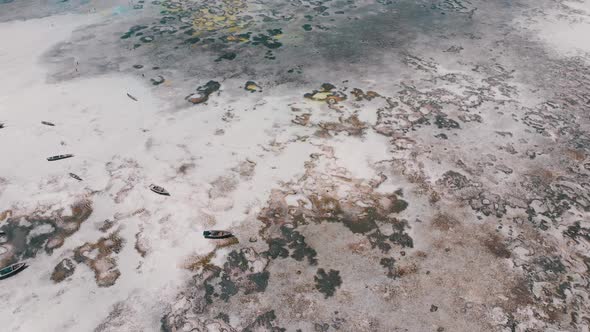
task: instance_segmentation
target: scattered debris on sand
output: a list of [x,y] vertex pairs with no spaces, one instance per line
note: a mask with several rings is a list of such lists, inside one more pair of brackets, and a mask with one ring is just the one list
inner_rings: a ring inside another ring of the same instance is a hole
[[245,85],[244,89],[251,92],[251,93],[258,92],[256,91],[261,92],[262,90],[261,88],[256,82],[252,81],[247,81]]
[[329,104],[335,104],[339,102],[347,99],[346,95],[340,91],[336,91],[336,87],[330,83],[324,83],[319,90],[314,90],[310,93],[304,94],[304,97],[311,100],[325,102]]
[[210,95],[215,92],[219,90],[221,86],[219,82],[211,80],[204,85],[198,87],[196,93],[191,94],[185,98],[185,99],[194,104],[199,104],[207,101]]

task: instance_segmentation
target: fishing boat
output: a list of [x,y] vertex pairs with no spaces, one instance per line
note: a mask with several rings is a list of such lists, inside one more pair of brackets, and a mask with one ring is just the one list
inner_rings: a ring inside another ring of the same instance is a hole
[[135,101],[138,101],[138,99],[132,95],[128,93],[127,92],[127,96],[131,99]]
[[77,175],[73,173],[69,173],[70,177],[71,177],[79,181],[82,181],[82,178],[81,178]]
[[170,196],[170,193],[162,187],[152,184],[149,187],[150,190],[156,193],[161,195]]
[[63,154],[65,155],[60,155],[52,156],[47,158],[48,161],[54,161],[69,158],[73,157],[73,154]]
[[222,239],[226,238],[233,237],[233,234],[227,231],[213,230],[203,231],[203,236],[208,239]]
[[24,263],[15,263],[0,270],[0,279],[4,279],[14,275],[26,268],[26,264]]
[[55,124],[47,121],[41,121],[42,124],[49,126],[55,126]]

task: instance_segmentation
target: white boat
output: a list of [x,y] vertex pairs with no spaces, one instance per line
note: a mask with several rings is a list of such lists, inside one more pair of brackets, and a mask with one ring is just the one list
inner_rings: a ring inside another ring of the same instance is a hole
[[151,190],[156,193],[161,195],[170,196],[169,192],[162,187],[152,184],[149,186],[150,190]]

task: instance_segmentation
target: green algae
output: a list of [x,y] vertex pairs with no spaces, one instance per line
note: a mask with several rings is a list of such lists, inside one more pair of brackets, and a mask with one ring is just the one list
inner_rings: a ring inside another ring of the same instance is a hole
[[283,44],[270,36],[264,34],[260,34],[252,38],[252,45],[257,45],[261,44],[266,47],[270,49],[277,49],[281,47],[282,45]]
[[234,282],[232,281],[228,275],[224,273],[221,278],[221,280],[219,284],[220,285],[221,293],[220,298],[226,302],[228,302],[230,298],[238,293],[238,288]]
[[403,211],[407,208],[409,204],[405,201],[401,199],[395,199],[391,206],[390,211],[390,212],[395,213],[399,213]]
[[227,60],[231,61],[235,59],[237,55],[236,53],[232,52],[227,52],[218,57],[215,61],[216,62],[220,62],[223,60]]
[[437,115],[435,118],[435,123],[439,129],[444,129],[442,128],[449,129],[460,129],[460,127],[459,123],[445,116],[441,115]]
[[248,279],[254,283],[255,287],[253,290],[249,290],[244,293],[249,294],[255,292],[264,292],[268,286],[268,282],[270,275],[271,274],[267,271],[263,271],[263,272],[256,273],[248,275]]
[[137,25],[133,26],[125,33],[119,38],[123,39],[127,39],[137,32],[138,32],[141,30],[148,28],[147,26],[140,25]]
[[246,271],[248,267],[248,261],[242,251],[238,251],[240,252],[234,250],[229,254],[225,266],[230,269],[234,268],[238,268],[243,271]]
[[276,319],[276,315],[274,310],[270,310],[261,315],[256,318],[254,322],[253,322],[244,329],[243,332],[267,331],[276,332],[285,332],[287,329],[275,326],[274,322]]
[[279,238],[272,238],[267,241],[269,248],[266,252],[266,253],[270,258],[275,259],[279,257],[283,258],[287,258],[289,255],[289,251],[285,248],[287,244],[287,241],[283,239]]
[[390,278],[395,278],[398,276],[395,272],[395,264],[396,260],[394,258],[386,257],[385,257],[380,260],[380,265],[382,266],[388,270],[387,275]]
[[185,39],[183,42],[183,44],[194,44],[198,43],[201,39],[198,37],[190,37],[192,38]]
[[228,315],[222,312],[220,312],[216,317],[215,315],[215,319],[220,319],[226,323],[228,323],[229,325],[230,320]]
[[309,265],[316,265],[317,261],[316,257],[318,253],[305,242],[305,237],[299,232],[287,227],[281,227],[281,231],[284,236],[287,240],[289,244],[289,248],[293,249],[293,252],[290,257],[298,261],[303,261],[304,258],[307,258]]
[[315,277],[314,275],[315,286],[317,290],[324,294],[325,298],[333,296],[337,288],[342,284],[342,280],[340,276],[339,271],[335,270],[330,270],[327,274],[323,268],[319,268]]
[[[281,228],[282,238],[274,238],[267,240],[269,247],[265,254],[272,259],[291,257],[297,261],[302,261],[306,258],[310,265],[317,265],[317,252],[305,242],[305,238],[301,233],[288,227],[282,226]],[[289,249],[293,250],[292,251],[291,255]]]

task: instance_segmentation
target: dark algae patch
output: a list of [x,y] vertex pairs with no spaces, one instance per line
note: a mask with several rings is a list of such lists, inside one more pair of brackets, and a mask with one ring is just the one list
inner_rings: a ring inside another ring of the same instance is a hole
[[435,118],[435,123],[439,129],[444,129],[442,128],[449,129],[460,129],[460,127],[459,123],[454,120],[442,115],[437,115]]
[[[270,49],[276,49],[281,47],[282,43],[272,37],[279,35],[281,30],[277,29],[273,30],[269,30],[268,29],[269,33],[268,35],[264,34],[260,34],[252,38],[252,45],[262,45]],[[277,34],[277,30],[280,32]]]
[[[67,238],[76,232],[80,227],[81,223],[88,219],[92,212],[92,208],[90,204],[86,202],[81,202],[71,206],[71,216],[63,216],[63,210],[49,217],[43,217],[34,215],[28,216],[17,216],[9,218],[2,224],[1,231],[5,232],[6,242],[2,245],[10,249],[10,255],[3,258],[3,261],[12,263],[22,259],[37,257],[36,256],[39,250],[45,250],[46,253],[51,255],[54,249],[61,247]],[[26,223],[21,222],[22,219],[26,220]]]
[[568,226],[568,227],[564,232],[563,230],[563,235],[564,235],[570,238],[576,242],[576,243],[580,243],[585,240],[588,243],[590,243],[590,228],[582,227],[580,223],[580,221],[576,221],[573,226]]
[[221,292],[220,298],[225,301],[227,302],[230,298],[231,297],[238,293],[238,288],[234,282],[232,281],[228,275],[224,273],[221,278],[221,280],[219,284]]
[[246,291],[246,294],[253,292],[264,292],[268,286],[268,282],[270,275],[271,274],[267,271],[263,271],[263,272],[251,274],[247,278],[254,283],[255,287],[252,291]]
[[274,239],[269,239],[267,242],[269,246],[269,248],[267,252],[266,252],[269,257],[273,259],[281,258],[285,258],[289,257],[289,250],[285,248],[287,244],[287,241],[281,238],[272,238]]
[[129,38],[136,33],[149,27],[142,25],[136,25],[134,26],[133,26],[125,33],[119,38],[123,39],[127,39]]
[[305,242],[305,237],[299,232],[289,227],[282,226],[281,229],[282,238],[272,238],[267,241],[269,248],[266,254],[273,259],[290,257],[298,261],[303,261],[305,258],[311,266],[317,264],[317,252]]
[[408,203],[404,200],[397,198],[395,198],[390,210],[393,213],[399,213],[403,211],[408,207]]
[[338,271],[334,270],[330,270],[327,274],[323,268],[319,268],[315,277],[314,275],[315,286],[317,290],[324,294],[326,298],[333,296],[337,288],[341,285],[342,281]]
[[220,56],[214,61],[219,62],[220,62],[223,60],[228,60],[230,61],[235,59],[237,55],[236,53],[232,52],[227,52],[229,53],[225,53]]
[[227,262],[228,266],[233,269],[234,268],[238,268],[243,271],[246,271],[248,267],[248,262],[242,251],[233,251],[228,255]]
[[351,232],[364,234],[370,232],[378,227],[376,221],[380,217],[377,213],[375,208],[370,207],[365,210],[366,211],[356,218],[351,216],[344,215],[340,220]]
[[183,44],[194,44],[198,43],[201,39],[198,37],[190,37],[192,38],[185,39],[183,42]]
[[380,265],[387,269],[387,276],[390,278],[394,278],[398,277],[398,276],[395,270],[395,264],[396,260],[394,258],[388,257],[383,257],[380,261]]
[[270,310],[261,315],[256,318],[254,322],[253,322],[244,329],[243,332],[269,331],[276,332],[285,332],[287,329],[275,326],[276,315],[274,310]]
[[299,232],[288,227],[282,226],[281,231],[283,235],[287,240],[289,248],[293,250],[291,256],[294,260],[301,261],[305,258],[307,258],[309,265],[316,265],[317,261],[316,257],[317,255],[316,251],[305,243],[305,237]]
[[229,315],[228,315],[225,313],[220,313],[216,316],[215,317],[216,319],[220,319],[226,323],[229,323],[230,322]]

